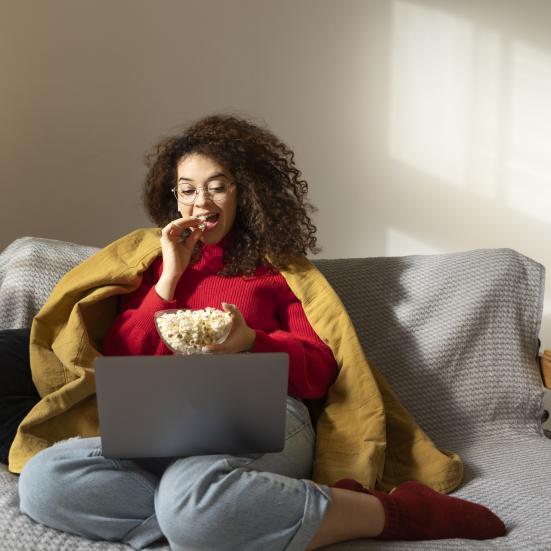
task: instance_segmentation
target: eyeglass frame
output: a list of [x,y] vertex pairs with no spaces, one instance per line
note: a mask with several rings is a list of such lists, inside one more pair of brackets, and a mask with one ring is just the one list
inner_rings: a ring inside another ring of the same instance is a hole
[[[203,186],[194,188],[195,190],[195,194],[192,201],[189,203],[184,202],[178,195],[178,184],[171,189],[172,194],[173,194],[177,201],[189,206],[195,204],[196,201],[199,195],[199,190],[202,190],[206,197],[212,202],[216,203],[215,199],[212,197],[208,191],[208,186]],[[227,185],[227,190],[223,193],[226,195],[230,188],[235,185],[235,182],[231,182],[223,185]]]

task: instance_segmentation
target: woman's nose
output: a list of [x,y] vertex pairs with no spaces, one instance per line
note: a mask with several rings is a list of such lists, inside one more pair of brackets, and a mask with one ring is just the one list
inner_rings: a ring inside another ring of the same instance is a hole
[[213,201],[207,189],[205,188],[197,188],[195,202],[196,205],[202,205]]

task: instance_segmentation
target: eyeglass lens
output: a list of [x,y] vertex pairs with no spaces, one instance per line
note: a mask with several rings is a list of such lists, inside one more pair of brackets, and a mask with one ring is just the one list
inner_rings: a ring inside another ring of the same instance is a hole
[[176,186],[173,190],[174,194],[178,200],[185,204],[193,204],[196,200],[201,190],[207,196],[210,201],[219,202],[224,200],[227,194],[229,186],[227,184],[217,183],[216,184],[210,185],[206,188],[202,187],[196,188],[187,184],[185,185]]

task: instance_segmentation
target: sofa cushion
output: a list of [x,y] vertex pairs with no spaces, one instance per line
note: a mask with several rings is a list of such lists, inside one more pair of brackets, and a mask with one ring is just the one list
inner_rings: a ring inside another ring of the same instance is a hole
[[[367,357],[385,376],[403,404],[407,406],[438,446],[452,449],[461,455],[465,464],[465,481],[454,495],[490,506],[505,522],[509,531],[507,537],[489,541],[447,540],[427,542],[384,542],[384,549],[389,551],[484,550],[517,550],[543,551],[549,549],[548,516],[551,487],[551,440],[544,438],[540,421],[543,410],[543,390],[536,361],[543,300],[544,267],[511,249],[488,249],[440,255],[354,259],[316,260],[316,264],[335,289],[349,312]],[[92,542],[40,526],[18,513],[15,475],[0,471],[0,531],[10,550],[72,549],[76,551],[128,549],[120,544]],[[40,252],[54,271],[62,264],[53,260],[66,246],[86,258],[91,252],[87,248],[57,242],[49,244],[54,249]],[[382,549],[379,541],[362,540],[329,546],[332,551]],[[47,285],[64,273],[45,279],[39,271],[29,276],[44,285],[44,302],[52,288]],[[26,298],[29,320],[41,305],[41,297]],[[5,258],[0,257],[0,273]]]

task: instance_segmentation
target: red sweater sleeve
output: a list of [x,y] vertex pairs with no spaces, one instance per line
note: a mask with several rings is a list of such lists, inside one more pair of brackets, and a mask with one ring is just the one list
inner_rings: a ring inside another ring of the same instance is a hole
[[304,399],[313,399],[325,396],[330,386],[335,380],[337,373],[337,364],[331,350],[314,331],[305,314],[301,303],[288,287],[278,312],[282,329],[269,333],[262,331],[256,330],[256,340],[251,352],[287,352],[289,356],[289,384],[288,391],[290,395]]
[[176,308],[176,300],[168,301],[163,300],[156,292],[154,287],[157,280],[156,274],[158,267],[158,261],[156,261],[143,273],[141,285],[134,291],[119,298],[119,313],[106,334],[103,346],[103,354],[108,355],[168,355],[172,353],[161,340],[156,329],[154,319],[154,313],[159,310],[170,308]]

